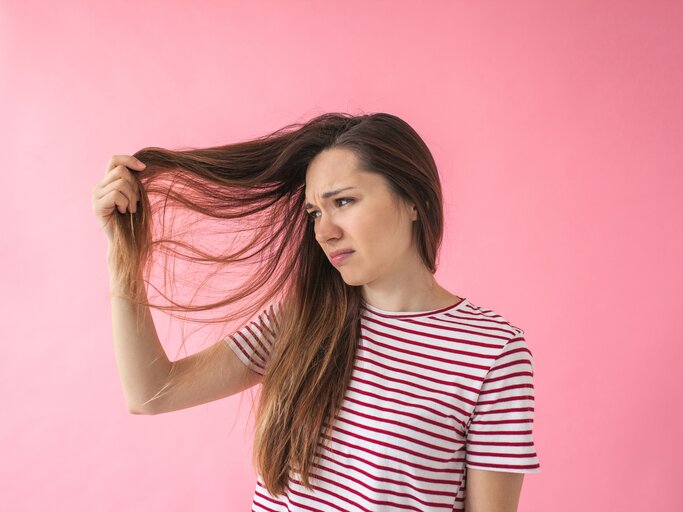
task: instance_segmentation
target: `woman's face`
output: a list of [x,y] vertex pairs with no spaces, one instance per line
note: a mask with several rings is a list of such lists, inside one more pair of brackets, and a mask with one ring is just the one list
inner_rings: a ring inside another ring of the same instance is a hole
[[[384,177],[376,173],[363,171],[358,168],[358,161],[353,151],[345,148],[330,148],[316,155],[308,167],[306,178],[306,209],[314,228],[316,239],[330,261],[340,273],[347,284],[356,286],[383,282],[403,275],[414,267],[419,260],[416,249],[412,244],[412,222],[417,219],[416,211],[408,204],[393,195]],[[354,252],[341,261],[332,260],[331,254],[338,249],[349,249]],[[332,196],[326,193],[341,190]]]

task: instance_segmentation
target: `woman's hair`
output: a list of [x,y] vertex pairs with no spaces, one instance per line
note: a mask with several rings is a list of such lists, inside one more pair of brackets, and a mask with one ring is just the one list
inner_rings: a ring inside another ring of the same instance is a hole
[[[362,170],[382,175],[395,197],[415,203],[418,212],[412,235],[424,265],[433,275],[443,232],[442,192],[437,169],[428,147],[414,129],[397,116],[385,113],[354,115],[343,113],[324,113],[304,123],[294,123],[256,139],[214,147],[171,150],[155,147],[144,148],[133,155],[148,165],[143,172],[132,174],[141,184],[141,204],[136,215],[115,213],[114,263],[129,300],[165,311],[195,312],[209,310],[251,299],[248,308],[236,310],[251,316],[273,302],[281,305],[277,326],[277,336],[266,366],[256,417],[253,458],[254,465],[272,496],[285,493],[290,469],[300,474],[303,485],[311,488],[310,479],[319,456],[319,442],[326,444],[351,377],[360,330],[360,313],[364,303],[360,286],[347,286],[316,240],[312,221],[305,211],[305,183],[307,168],[314,157],[328,148],[346,148],[354,152]],[[143,281],[149,282],[154,247],[195,263],[220,264],[226,273],[237,264],[248,264],[247,280],[232,293],[218,301],[200,305],[182,304],[170,299],[171,307],[149,303]],[[228,221],[237,221],[234,233],[251,233],[242,247],[214,236],[221,248],[230,245],[230,253],[214,254],[193,244],[163,237],[166,214],[173,205],[182,205],[188,212],[200,214],[225,227]],[[174,377],[190,380],[203,369],[201,361],[187,375]],[[151,401],[168,392],[170,380]],[[163,231],[157,238],[153,231],[160,224]],[[189,251],[188,256],[173,247]]]

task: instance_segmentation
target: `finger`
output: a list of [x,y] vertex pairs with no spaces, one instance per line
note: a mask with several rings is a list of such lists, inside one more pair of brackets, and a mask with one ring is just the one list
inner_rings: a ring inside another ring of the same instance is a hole
[[143,162],[136,158],[131,155],[113,155],[110,159],[108,164],[106,168],[106,172],[108,172],[119,165],[123,165],[130,168],[134,170],[143,170],[146,166]]
[[116,205],[119,212],[125,214],[127,209],[129,205],[129,199],[120,189],[116,189],[119,193],[114,196],[114,201]]
[[134,188],[127,182],[123,180],[116,180],[105,187],[101,190],[99,200],[101,200],[108,194],[113,190],[119,190],[126,198],[131,205],[135,205],[139,201],[139,196]]
[[116,208],[120,213],[125,214],[129,203],[128,199],[122,191],[118,189],[113,189],[106,194],[100,201],[96,202],[93,209],[97,215],[103,218],[109,217]]
[[96,191],[93,194],[93,202],[99,201],[104,197],[112,190],[120,189],[126,197],[128,197],[131,202],[137,202],[140,196],[139,191],[135,186],[123,179],[117,179],[104,186],[98,187]]
[[143,162],[136,158],[130,155],[113,155],[110,159],[106,167],[105,175],[111,171],[111,170],[120,165],[123,165],[131,169],[139,171],[143,170],[146,166]]
[[138,181],[134,178],[132,174],[127,167],[121,165],[113,169],[100,183],[100,189],[107,186],[112,183],[118,181],[116,180],[122,179],[129,183],[131,187],[139,193],[140,189],[140,185]]

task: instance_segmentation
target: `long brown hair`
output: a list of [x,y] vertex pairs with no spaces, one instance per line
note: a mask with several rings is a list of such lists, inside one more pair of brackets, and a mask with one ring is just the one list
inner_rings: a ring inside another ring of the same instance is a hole
[[[205,311],[256,297],[241,313],[249,316],[277,301],[281,307],[277,325],[277,338],[267,363],[257,410],[253,462],[271,495],[284,494],[290,470],[300,473],[303,484],[309,488],[321,443],[328,439],[352,373],[357,343],[360,337],[361,287],[347,285],[316,241],[313,225],[305,211],[305,181],[308,165],[316,155],[327,148],[340,147],[352,149],[362,169],[383,175],[395,197],[415,203],[419,219],[413,223],[413,240],[427,269],[434,274],[443,232],[442,193],[437,169],[430,151],[415,130],[399,117],[385,113],[362,114],[326,113],[304,122],[293,123],[260,138],[215,147],[172,150],[148,146],[133,155],[148,165],[144,172],[134,174],[141,184],[141,204],[136,215],[115,214],[116,229],[113,251],[118,276],[123,276],[130,300],[170,312]],[[172,255],[201,263],[210,262],[230,267],[233,263],[256,262],[249,270],[249,280],[234,293],[210,304],[188,305],[172,301],[170,307],[150,303],[141,280],[150,275],[152,251],[166,247]],[[192,211],[220,221],[237,220],[243,231],[249,231],[250,220],[255,218],[248,243],[226,255],[215,255],[188,244],[153,235],[152,219],[163,216],[171,204],[179,204]],[[193,256],[184,256],[175,246],[191,251]],[[153,399],[168,391],[167,384]]]

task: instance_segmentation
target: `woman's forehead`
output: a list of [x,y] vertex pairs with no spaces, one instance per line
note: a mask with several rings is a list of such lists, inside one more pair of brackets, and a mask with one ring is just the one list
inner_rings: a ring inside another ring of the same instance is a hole
[[[361,188],[354,186],[343,186],[341,187],[332,189],[322,193],[320,197],[324,200],[331,198],[344,192],[357,191]],[[313,205],[308,199],[306,203],[306,208],[312,207]]]
[[383,176],[377,173],[354,170],[353,171],[339,175],[332,174],[316,177],[307,178],[306,185],[304,190],[307,204],[315,203],[316,200],[327,200],[339,194],[346,192],[353,193],[370,193],[379,189],[377,188],[386,188],[385,180]]

